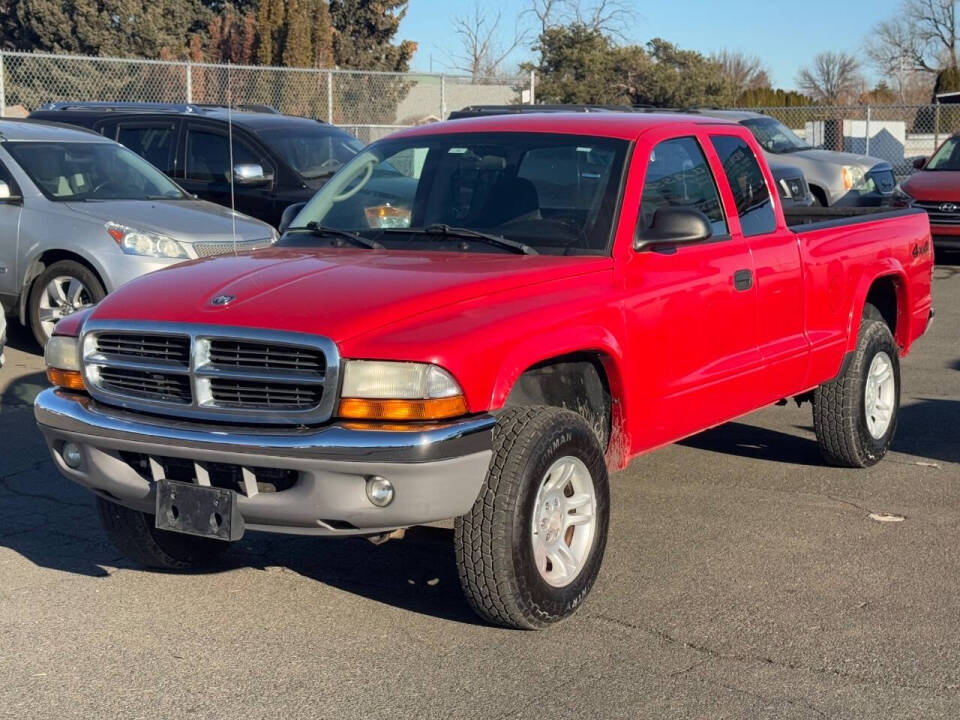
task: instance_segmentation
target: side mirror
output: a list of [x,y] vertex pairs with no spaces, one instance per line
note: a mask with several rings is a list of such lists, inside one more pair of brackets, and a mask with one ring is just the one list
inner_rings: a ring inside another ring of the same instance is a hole
[[269,183],[273,178],[272,174],[265,173],[264,168],[259,164],[249,163],[251,164],[239,164],[234,167],[234,182],[239,185],[254,186]]
[[6,182],[0,181],[0,202],[5,203],[17,203],[23,200],[21,196],[13,194],[10,187]]
[[914,159],[912,163],[914,169],[922,169],[926,163],[928,158],[924,157],[920,157]]
[[652,248],[658,245],[679,244],[708,240],[713,234],[710,222],[706,215],[697,209],[686,207],[659,207],[654,214],[651,227],[645,230],[638,225],[634,241],[634,250],[640,251]]
[[290,205],[285,208],[282,213],[278,229],[281,234],[290,226],[294,219],[306,203],[303,202]]

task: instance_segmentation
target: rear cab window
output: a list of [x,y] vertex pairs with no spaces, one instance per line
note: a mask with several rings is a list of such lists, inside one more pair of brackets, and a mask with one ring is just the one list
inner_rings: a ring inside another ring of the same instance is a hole
[[727,236],[728,229],[715,179],[698,141],[693,137],[681,137],[659,142],[651,152],[644,178],[640,212],[643,230],[650,229],[655,212],[662,207],[693,208],[703,213],[710,221],[713,237]]
[[747,142],[737,136],[727,135],[711,135],[711,141],[723,166],[725,175],[733,195],[742,230],[744,236],[752,236],[774,232],[776,228],[776,217],[772,199],[759,163]]

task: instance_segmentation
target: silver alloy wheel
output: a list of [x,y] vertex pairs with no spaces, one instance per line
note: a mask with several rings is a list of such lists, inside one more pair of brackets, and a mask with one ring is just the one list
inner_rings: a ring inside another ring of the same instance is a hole
[[89,289],[77,278],[66,275],[53,278],[44,289],[39,299],[38,318],[44,332],[48,337],[52,335],[54,327],[61,318],[92,305],[92,300]]
[[581,459],[571,456],[565,456],[556,460],[545,473],[538,491],[532,519],[531,536],[535,564],[542,578],[551,586],[564,587],[572,583],[584,566],[590,554],[596,529],[596,494],[591,473]]
[[895,407],[896,389],[892,360],[886,352],[881,351],[876,354],[871,362],[867,375],[865,386],[864,409],[868,431],[874,439],[880,439],[886,434],[892,421]]

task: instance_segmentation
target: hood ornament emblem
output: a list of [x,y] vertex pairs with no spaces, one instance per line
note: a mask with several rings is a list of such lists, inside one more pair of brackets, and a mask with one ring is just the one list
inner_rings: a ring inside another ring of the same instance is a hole
[[947,202],[940,205],[939,210],[942,212],[950,213],[955,212],[960,209],[960,205],[951,202]]
[[214,306],[225,306],[227,305],[236,299],[234,295],[224,294],[215,297],[211,300],[210,304]]

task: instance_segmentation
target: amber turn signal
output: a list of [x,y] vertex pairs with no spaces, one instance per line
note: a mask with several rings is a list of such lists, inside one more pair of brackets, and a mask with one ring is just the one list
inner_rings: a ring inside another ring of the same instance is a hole
[[359,398],[343,398],[340,402],[338,414],[341,418],[369,420],[420,421],[451,418],[466,414],[467,408],[465,397],[457,396],[417,400],[383,400]]
[[60,369],[51,367],[46,370],[48,380],[52,385],[76,391],[84,391],[86,390],[82,374],[78,371]]

